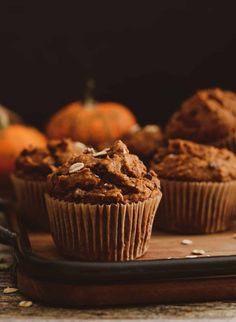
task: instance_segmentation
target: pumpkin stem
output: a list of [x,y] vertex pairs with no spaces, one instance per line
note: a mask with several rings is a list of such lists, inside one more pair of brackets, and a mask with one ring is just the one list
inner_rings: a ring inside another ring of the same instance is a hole
[[92,79],[88,79],[85,85],[84,96],[84,105],[90,105],[88,106],[94,105],[95,101],[93,97],[93,93],[95,86],[95,81]]
[[7,127],[10,123],[9,117],[7,113],[4,108],[0,106],[0,129],[3,129]]

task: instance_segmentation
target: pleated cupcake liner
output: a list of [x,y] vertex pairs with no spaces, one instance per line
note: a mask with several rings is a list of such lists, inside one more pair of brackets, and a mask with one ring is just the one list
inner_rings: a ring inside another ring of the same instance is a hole
[[[236,154],[236,131],[234,132],[225,138],[217,141],[212,144],[213,145],[219,148],[226,148]],[[233,219],[236,219],[236,203],[235,205],[235,210],[233,215]]]
[[11,178],[14,188],[17,200],[17,207],[20,215],[23,220],[25,220],[28,225],[32,228],[38,230],[49,230],[49,223],[45,201],[44,195],[47,191],[47,187],[46,182],[29,180],[23,179],[16,176],[12,174]]
[[235,209],[236,181],[221,183],[199,182],[183,182],[168,180],[161,180],[162,191],[163,195],[162,201],[158,210],[158,219],[157,226],[161,229],[168,231],[187,234],[203,234],[220,232],[228,229],[230,225],[230,220]]
[[235,153],[236,153],[236,131],[233,132],[233,133],[229,135],[225,138],[212,143],[212,145],[213,145],[219,148],[226,148],[230,150]]
[[69,202],[56,199],[46,194],[45,197],[49,216],[51,232],[55,243],[58,249],[64,256],[85,261],[124,261],[133,260],[142,256],[147,251],[149,242],[151,235],[153,223],[157,208],[160,202],[161,196],[149,199],[143,202],[125,204],[97,205]]

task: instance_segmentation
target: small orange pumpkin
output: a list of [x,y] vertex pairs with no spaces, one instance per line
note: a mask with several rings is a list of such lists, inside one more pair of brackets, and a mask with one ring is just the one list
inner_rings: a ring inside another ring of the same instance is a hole
[[87,90],[88,94],[84,102],[75,102],[66,106],[53,115],[49,122],[46,130],[47,134],[50,139],[60,139],[69,137],[76,141],[80,141],[88,145],[91,145],[95,147],[99,147],[102,145],[109,144],[125,135],[136,122],[135,116],[131,112],[130,110],[121,104],[110,102],[96,103],[91,97],[91,91],[94,85],[89,81]]
[[[19,153],[25,148],[31,145],[38,147],[44,147],[46,144],[46,139],[44,135],[35,128],[26,126],[22,124],[17,124],[11,123],[11,116],[15,115],[14,113],[6,111],[6,109],[0,106],[0,175],[2,178],[9,175],[13,171],[14,167],[15,160]],[[16,121],[19,121],[18,117]]]

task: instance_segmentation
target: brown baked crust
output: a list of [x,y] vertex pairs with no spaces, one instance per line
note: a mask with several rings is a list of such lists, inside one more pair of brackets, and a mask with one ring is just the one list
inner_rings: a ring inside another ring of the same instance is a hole
[[221,139],[226,138],[231,132],[236,130],[236,94],[229,91],[224,91],[218,88],[214,88],[216,89],[201,90],[191,97],[182,103],[180,110],[173,115],[167,125],[166,130],[166,134],[168,138],[180,138],[190,140],[201,143],[213,143]]
[[64,139],[62,140],[53,140],[49,141],[45,149],[33,148],[24,149],[19,156],[16,161],[15,174],[19,177],[31,180],[45,180],[47,177],[47,175],[56,170],[58,166],[62,164],[72,157],[78,154],[83,152],[86,147],[85,145],[79,142],[74,142],[69,139]]
[[142,160],[146,161],[148,159],[152,158],[158,147],[162,145],[163,141],[163,134],[161,128],[158,126],[153,124],[149,124],[141,128],[138,128],[134,131],[132,131],[126,135],[123,139],[124,142],[127,146],[130,152],[139,156]]
[[224,182],[231,181],[236,179],[236,156],[231,152],[226,149],[219,149],[214,147],[202,145],[188,141],[178,139],[174,139],[168,141],[168,146],[160,149],[151,162],[151,168],[158,173],[159,177],[163,179],[200,182]]
[[147,169],[137,156],[130,154],[125,144],[121,141],[116,141],[111,148],[103,151],[99,154],[87,151],[79,155],[60,167],[59,169],[48,176],[48,186],[50,195],[56,198],[68,201],[79,202],[94,204],[102,204],[125,203],[142,201],[156,196],[160,194],[159,185],[159,181],[154,171],[148,172]]

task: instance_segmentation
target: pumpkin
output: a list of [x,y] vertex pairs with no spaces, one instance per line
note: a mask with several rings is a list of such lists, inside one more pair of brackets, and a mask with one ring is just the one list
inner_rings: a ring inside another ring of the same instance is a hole
[[104,102],[100,103],[95,101],[91,98],[91,91],[93,88],[93,83],[89,82],[88,85],[87,94],[84,102],[79,102],[79,101],[71,103],[63,108],[53,115],[47,126],[46,131],[49,139],[55,139],[70,138],[76,141],[81,141],[87,145],[91,145],[98,148],[107,144],[109,144],[125,135],[136,122],[135,117],[128,108],[120,104],[112,102]]
[[15,159],[23,149],[29,146],[42,147],[46,146],[46,139],[44,135],[35,128],[24,125],[23,124],[11,123],[11,116],[16,115],[13,113],[8,113],[5,108],[0,107],[0,174],[1,178],[7,177],[13,171],[14,167]]

